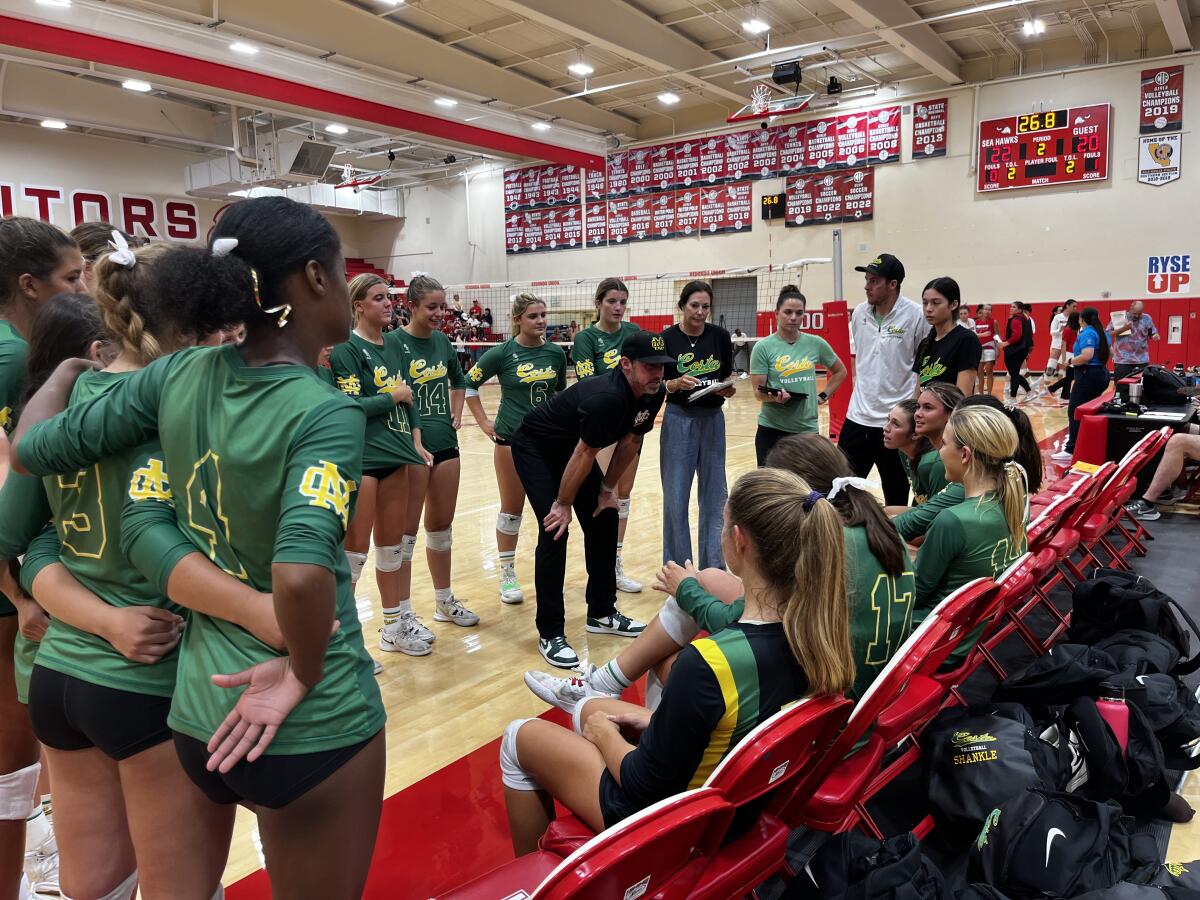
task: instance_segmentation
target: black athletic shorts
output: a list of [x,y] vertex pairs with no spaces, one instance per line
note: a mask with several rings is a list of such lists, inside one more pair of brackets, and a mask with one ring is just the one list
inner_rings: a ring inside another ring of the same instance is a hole
[[40,742],[56,750],[71,751],[95,747],[114,760],[124,760],[169,739],[172,733],[166,724],[172,698],[135,693],[101,686],[34,664],[28,692],[28,707],[33,729]]
[[365,477],[371,477],[381,481],[386,479],[401,468],[403,467],[399,465],[365,470],[361,473]]
[[458,447],[454,447],[438,451],[432,454],[433,465],[441,464],[440,463],[460,458],[460,451]]
[[183,768],[191,779],[212,802],[225,805],[242,802],[273,809],[283,808],[329,777],[350,760],[377,736],[347,747],[315,753],[288,755],[263,755],[253,762],[241,761],[229,773],[209,772],[206,767],[210,755],[206,743],[175,731],[173,737],[177,753]]

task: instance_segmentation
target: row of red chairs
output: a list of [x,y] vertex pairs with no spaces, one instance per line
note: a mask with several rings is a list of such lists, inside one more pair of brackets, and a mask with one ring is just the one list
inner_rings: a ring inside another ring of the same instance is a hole
[[[703,787],[662,801],[597,835],[574,815],[553,821],[536,850],[441,896],[455,900],[594,898],[689,898],[719,900],[744,896],[775,873],[790,877],[785,854],[790,830],[800,827],[834,833],[857,827],[878,838],[884,837],[867,804],[920,758],[919,732],[943,707],[964,702],[958,688],[981,666],[999,680],[1008,675],[995,650],[1015,633],[1034,654],[1045,652],[1067,629],[1071,618],[1051,601],[1050,593],[1058,583],[1084,580],[1088,566],[1113,565],[1126,568],[1129,553],[1145,554],[1146,529],[1124,511],[1139,472],[1171,436],[1168,428],[1148,435],[1119,463],[1108,463],[1088,473],[1072,473],[1032,499],[1027,551],[996,580],[981,578],[950,594],[912,633],[856,705],[843,698],[808,698],[765,720],[725,757]],[[728,841],[728,828],[738,807],[765,799],[765,806],[751,829]],[[981,623],[987,626],[974,648],[958,666],[946,666],[953,649]],[[1026,619],[1038,609],[1050,618],[1050,632],[1040,637]],[[932,830],[933,819],[926,815],[913,829],[921,838]]]

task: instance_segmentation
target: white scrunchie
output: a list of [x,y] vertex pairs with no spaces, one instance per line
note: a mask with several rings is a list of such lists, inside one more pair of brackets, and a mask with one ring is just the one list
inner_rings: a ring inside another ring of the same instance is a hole
[[114,262],[127,268],[133,268],[136,264],[136,256],[121,232],[114,230],[112,233],[112,240],[108,243],[114,250],[108,255]]
[[843,487],[854,487],[865,491],[879,486],[875,483],[863,478],[855,477],[839,477],[832,479],[831,488],[827,496],[828,501],[832,501]]
[[422,277],[428,276],[429,272],[419,271],[412,271],[410,276],[414,279]]
[[223,257],[229,255],[238,246],[239,242],[237,238],[219,238],[213,241],[212,250],[213,255],[217,257]]

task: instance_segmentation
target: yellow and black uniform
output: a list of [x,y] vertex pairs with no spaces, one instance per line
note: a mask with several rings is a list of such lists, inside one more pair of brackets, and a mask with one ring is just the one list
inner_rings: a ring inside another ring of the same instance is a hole
[[[756,726],[787,705],[806,696],[808,679],[792,654],[781,623],[736,622],[716,634],[695,641],[679,653],[659,704],[636,748],[622,759],[620,784],[605,768],[599,786],[601,808],[606,828],[666,797],[701,786],[724,757]],[[740,809],[732,828],[740,829],[752,823],[760,807],[751,804]]]
[[556,344],[546,342],[536,347],[528,347],[521,344],[513,337],[499,345],[489,348],[467,374],[468,391],[476,391],[483,384],[494,377],[498,379],[501,389],[501,400],[494,422],[495,433],[500,443],[507,444],[528,412],[566,388],[566,356],[564,350]]
[[581,380],[600,375],[618,367],[624,342],[631,335],[641,330],[638,325],[628,322],[622,322],[616,333],[606,332],[594,323],[578,332],[573,343],[572,354],[577,379]]
[[435,464],[459,457],[457,434],[453,426],[450,393],[454,390],[464,389],[468,386],[456,352],[446,335],[439,331],[434,331],[429,338],[417,338],[400,328],[384,335],[385,345],[388,349],[399,347],[397,358],[403,361],[406,379],[414,390],[414,410],[417,417],[412,423],[421,428],[422,446],[433,456]]
[[[19,403],[24,387],[26,376],[26,359],[28,351],[28,345],[7,320],[0,319],[0,425],[6,436],[10,436],[15,426],[14,411]],[[15,615],[16,609],[4,594],[0,592],[0,617]]]
[[[221,568],[266,594],[271,588],[274,563],[311,564],[331,570],[336,581],[335,614],[341,626],[328,640],[323,677],[284,721],[265,755],[253,763],[242,762],[225,776],[204,771],[204,747],[239,696],[212,684],[212,674],[235,672],[282,655],[233,623],[194,612],[184,634],[169,720],[185,769],[202,790],[219,803],[243,799],[267,806],[282,805],[328,776],[379,731],[386,719],[370,658],[364,646],[342,543],[352,512],[362,463],[365,416],[358,404],[321,382],[310,367],[291,365],[246,367],[236,347],[181,350],[131,375],[106,392],[32,428],[20,449],[21,463],[35,473],[75,472],[159,436],[164,453],[162,473],[173,492],[177,526],[189,542]],[[294,766],[304,759],[309,777]]]
[[922,505],[948,485],[944,465],[937,450],[930,449],[921,454],[915,463],[903,452],[899,453],[901,463],[912,487],[914,506]]
[[919,358],[915,359],[912,369],[918,376],[919,383],[923,386],[930,383],[941,382],[956,384],[958,374],[963,371],[974,371],[978,369],[982,355],[982,346],[973,329],[961,328],[956,325],[948,334],[938,340],[933,334],[919,347]]

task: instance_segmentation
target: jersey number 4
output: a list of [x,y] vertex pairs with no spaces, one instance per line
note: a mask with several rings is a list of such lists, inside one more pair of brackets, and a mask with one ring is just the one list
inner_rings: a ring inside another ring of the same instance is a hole
[[210,559],[228,573],[243,580],[248,580],[248,574],[232,549],[230,538],[230,523],[223,509],[222,496],[223,489],[219,455],[209,450],[194,464],[191,476],[186,485],[187,518],[188,526],[206,539]]

